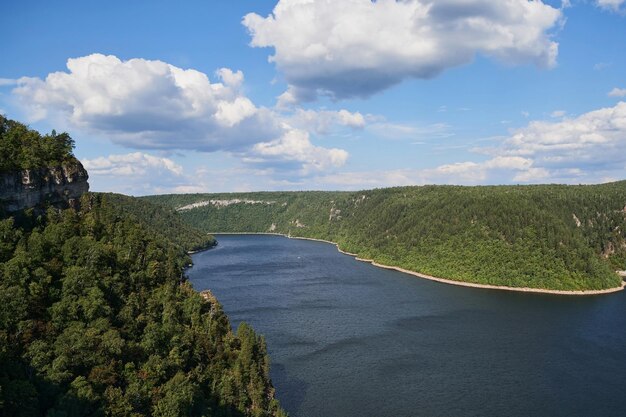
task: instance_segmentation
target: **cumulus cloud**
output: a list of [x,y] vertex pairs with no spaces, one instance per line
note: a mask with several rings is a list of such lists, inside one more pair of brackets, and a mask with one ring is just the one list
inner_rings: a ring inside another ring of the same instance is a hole
[[518,176],[532,169],[533,162],[531,159],[513,156],[498,156],[482,162],[466,162],[442,165],[432,169],[421,170],[420,174],[423,182],[442,183],[471,184],[477,184],[482,183],[488,180],[490,175],[497,175],[503,171],[512,172]]
[[577,180],[592,181],[610,173],[623,173],[626,168],[626,102],[621,101],[614,106],[591,111],[575,117],[565,118],[559,121],[532,121],[525,127],[513,130],[498,148],[479,148],[474,150],[491,155],[527,158],[532,162],[525,173],[521,173],[515,177],[516,182],[544,178],[573,182]]
[[489,56],[508,64],[533,63],[542,68],[555,66],[559,45],[552,40],[549,31],[558,26],[562,19],[562,11],[540,1],[516,0],[408,0],[404,1],[384,0],[375,1],[367,0],[280,0],[267,18],[251,12],[242,19],[250,34],[252,47],[273,47],[275,52],[270,58],[284,74],[290,87],[280,100],[283,104],[314,99],[319,92],[335,98],[366,97],[409,78],[424,79],[434,77],[446,69],[468,63],[478,54]]
[[613,97],[626,97],[626,88],[616,88],[618,87],[614,88],[608,93],[608,96]]
[[152,174],[156,171],[164,171],[178,176],[182,175],[183,170],[181,166],[177,164],[170,159],[139,152],[134,153],[110,155],[106,157],[100,157],[93,159],[83,159],[83,164],[91,175],[122,176],[142,176],[148,173]]
[[527,158],[498,156],[482,162],[463,162],[441,165],[435,168],[382,170],[363,172],[343,172],[317,176],[314,180],[320,188],[361,189],[368,188],[410,185],[441,184],[449,184],[472,185],[501,181],[503,175],[514,176],[518,182],[532,182],[539,179],[539,171],[532,167],[533,161]]
[[358,112],[353,112],[343,109],[338,111],[324,110],[313,110],[297,109],[287,120],[290,125],[311,132],[322,134],[328,134],[338,127],[345,127],[355,129],[363,129],[366,125],[366,117]]
[[606,9],[614,11],[619,11],[621,6],[626,2],[626,0],[596,0],[596,4],[600,7]]
[[263,166],[270,164],[275,167],[282,165],[287,169],[298,169],[303,176],[315,171],[324,171],[344,165],[348,157],[348,153],[345,150],[334,148],[329,149],[313,145],[310,140],[308,132],[298,130],[290,130],[282,137],[273,141],[256,144],[245,156],[246,162]]
[[[581,115],[575,118],[567,118],[558,122],[533,121],[528,126],[514,131],[513,135],[506,141],[506,153],[515,154],[539,158],[546,162],[565,161],[570,160],[578,162],[585,161],[601,161],[608,162],[607,157],[613,159],[614,155],[605,155],[615,153],[617,148],[626,150],[626,102],[619,102],[615,106],[592,111]],[[626,151],[620,159],[626,161]]]
[[[189,150],[210,152],[221,151],[246,155],[255,160],[261,159],[290,161],[301,166],[303,172],[308,172],[317,167],[337,166],[339,161],[345,161],[346,152],[314,146],[307,135],[297,132],[284,120],[285,116],[267,108],[256,106],[242,91],[244,76],[242,72],[223,68],[216,71],[217,81],[212,82],[206,74],[192,69],[182,69],[164,62],[138,58],[124,61],[112,55],[94,54],[67,60],[67,72],[53,72],[44,79],[25,77],[19,78],[13,91],[34,120],[50,117],[60,117],[74,128],[103,135],[118,144],[134,149]],[[364,123],[362,115],[342,110],[337,112],[303,113],[316,130],[322,132],[334,124],[356,127]],[[103,160],[89,161],[96,170],[100,164],[110,163],[109,175],[130,167],[121,167],[120,155]],[[135,159],[140,155],[144,164],[149,160],[146,154],[132,154]],[[308,157],[303,150],[310,150]]]
[[500,146],[493,148],[474,148],[474,152],[485,154],[489,158],[483,161],[465,161],[441,165],[434,168],[385,170],[366,172],[343,172],[317,176],[315,180],[321,188],[355,189],[403,185],[442,184],[457,184],[470,185],[490,183],[540,183],[545,182],[584,183],[602,182],[617,178],[623,178],[626,170],[626,102],[621,101],[614,106],[595,110],[573,117],[567,117],[557,121],[532,121],[524,127],[512,130],[510,135],[500,139]]
[[17,80],[18,86],[13,90],[35,119],[47,117],[52,113],[61,115],[74,126],[106,134],[116,143],[142,149],[192,149],[210,151],[221,149],[234,149],[272,138],[281,131],[269,110],[255,106],[240,90],[244,74],[226,69],[218,70],[217,75],[221,82],[211,82],[205,74],[192,69],[185,70],[163,62],[138,58],[125,61],[110,55],[93,54],[67,60],[68,72],[53,72],[44,79],[24,77]]
[[90,159],[82,159],[83,164],[90,174],[90,184],[92,189],[98,191],[113,191],[133,195],[141,195],[157,193],[164,189],[174,189],[188,181],[184,174],[182,166],[167,158],[139,152],[124,154],[116,154]]

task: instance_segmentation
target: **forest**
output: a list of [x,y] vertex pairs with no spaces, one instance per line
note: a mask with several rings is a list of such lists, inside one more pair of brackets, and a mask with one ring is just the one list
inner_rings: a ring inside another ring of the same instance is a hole
[[66,162],[75,159],[72,151],[74,147],[74,140],[66,133],[57,134],[54,130],[49,134],[43,135],[36,131],[17,121],[9,119],[0,114],[0,173],[29,169],[59,166]]
[[[166,224],[170,212],[154,207],[146,221],[129,214],[145,208],[149,203],[134,204],[131,198],[90,193],[83,196],[80,211],[50,209],[43,215],[25,214],[19,218],[6,218],[0,221],[0,414],[4,416],[209,416],[285,416],[275,399],[269,376],[269,361],[264,340],[244,323],[234,332],[215,297],[195,292],[185,278],[184,267],[190,262],[186,250],[214,243],[211,238],[201,242],[198,234],[188,243],[183,242],[180,234],[169,238],[169,228],[155,229],[153,222]],[[182,225],[181,232],[191,228]]]
[[[187,252],[208,248],[215,244],[214,238],[187,225],[173,210],[130,197],[113,194],[84,193],[75,208],[36,207],[11,214],[0,211],[0,417],[155,416],[204,416],[235,417],[286,416],[275,397],[269,374],[270,364],[264,339],[243,322],[235,332],[219,303],[210,292],[197,293],[186,279],[185,268],[192,262]],[[65,134],[41,135],[19,123],[1,118],[0,171],[44,167],[73,159],[73,141]]]
[[[207,232],[273,232],[294,236],[318,238],[334,241],[342,249],[381,263],[443,278],[482,284],[561,290],[594,290],[618,287],[622,281],[614,271],[626,269],[626,181],[597,185],[480,186],[476,187],[443,186],[402,187],[354,192],[294,192],[168,195],[145,197],[146,200],[178,210],[184,221]],[[193,208],[184,207],[199,202],[234,200],[263,201],[267,204],[236,203],[227,205],[207,204]]]

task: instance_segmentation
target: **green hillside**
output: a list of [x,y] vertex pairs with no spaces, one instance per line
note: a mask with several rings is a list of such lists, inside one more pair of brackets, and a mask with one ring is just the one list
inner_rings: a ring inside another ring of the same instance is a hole
[[[188,226],[177,223],[171,212],[131,198],[113,195],[85,194],[79,211],[49,209],[45,215],[35,217],[26,213],[0,221],[0,416],[179,416],[266,416],[283,415],[273,395],[264,340],[244,324],[234,334],[219,304],[210,294],[199,295],[184,278],[183,269],[189,261],[185,250],[208,242]],[[150,209],[143,222],[134,212],[138,209]],[[190,233],[191,242],[184,242],[181,232]]]
[[[184,270],[190,261],[187,251],[209,247],[215,243],[212,237],[183,222],[174,211],[142,200],[113,194],[84,193],[74,208],[27,209],[9,214],[0,211],[0,417],[141,416],[212,416],[235,417],[285,416],[276,399],[269,375],[269,362],[264,339],[243,323],[235,333],[217,300],[209,292],[197,293],[185,278]],[[44,169],[72,158],[72,142],[66,134],[42,136],[19,123],[2,118],[0,122],[0,173],[29,168]]]
[[[176,209],[188,223],[208,232],[276,232],[295,236],[319,238],[337,242],[341,248],[378,262],[448,279],[484,284],[562,290],[606,289],[620,286],[620,279],[614,270],[626,268],[626,181],[608,184],[584,186],[546,185],[534,186],[496,186],[474,187],[443,186],[405,187],[355,192],[297,192],[170,195],[145,197],[149,201]],[[184,207],[196,203],[196,207]]]
[[181,247],[187,251],[193,251],[207,248],[212,246],[216,243],[213,237],[193,227],[184,221],[176,211],[153,204],[147,201],[119,194],[107,193],[92,193],[95,199],[102,202],[109,207],[115,207],[116,215],[137,223],[162,240],[168,240],[172,243]]

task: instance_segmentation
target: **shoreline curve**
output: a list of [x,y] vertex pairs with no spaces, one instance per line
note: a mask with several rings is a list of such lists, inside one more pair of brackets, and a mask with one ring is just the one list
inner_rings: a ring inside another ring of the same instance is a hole
[[384,269],[393,270],[420,278],[446,284],[473,288],[517,292],[546,294],[576,296],[603,295],[623,291],[626,287],[626,281],[622,281],[622,286],[600,290],[554,290],[524,287],[513,287],[474,283],[436,277],[426,274],[413,271],[399,267],[381,264],[371,259],[360,258],[359,255],[345,251],[340,248],[338,243],[322,239],[286,235],[281,233],[261,232],[211,232],[210,235],[271,235],[285,237],[291,239],[307,240],[321,242],[334,245],[340,253],[354,257],[358,261],[369,263],[377,267]]

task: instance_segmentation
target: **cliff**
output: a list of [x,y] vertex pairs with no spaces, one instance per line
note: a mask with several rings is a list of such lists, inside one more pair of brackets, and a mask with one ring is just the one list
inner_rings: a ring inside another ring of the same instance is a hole
[[81,195],[89,190],[88,173],[77,159],[59,166],[0,173],[0,205],[9,212],[51,204],[60,207],[74,206]]

